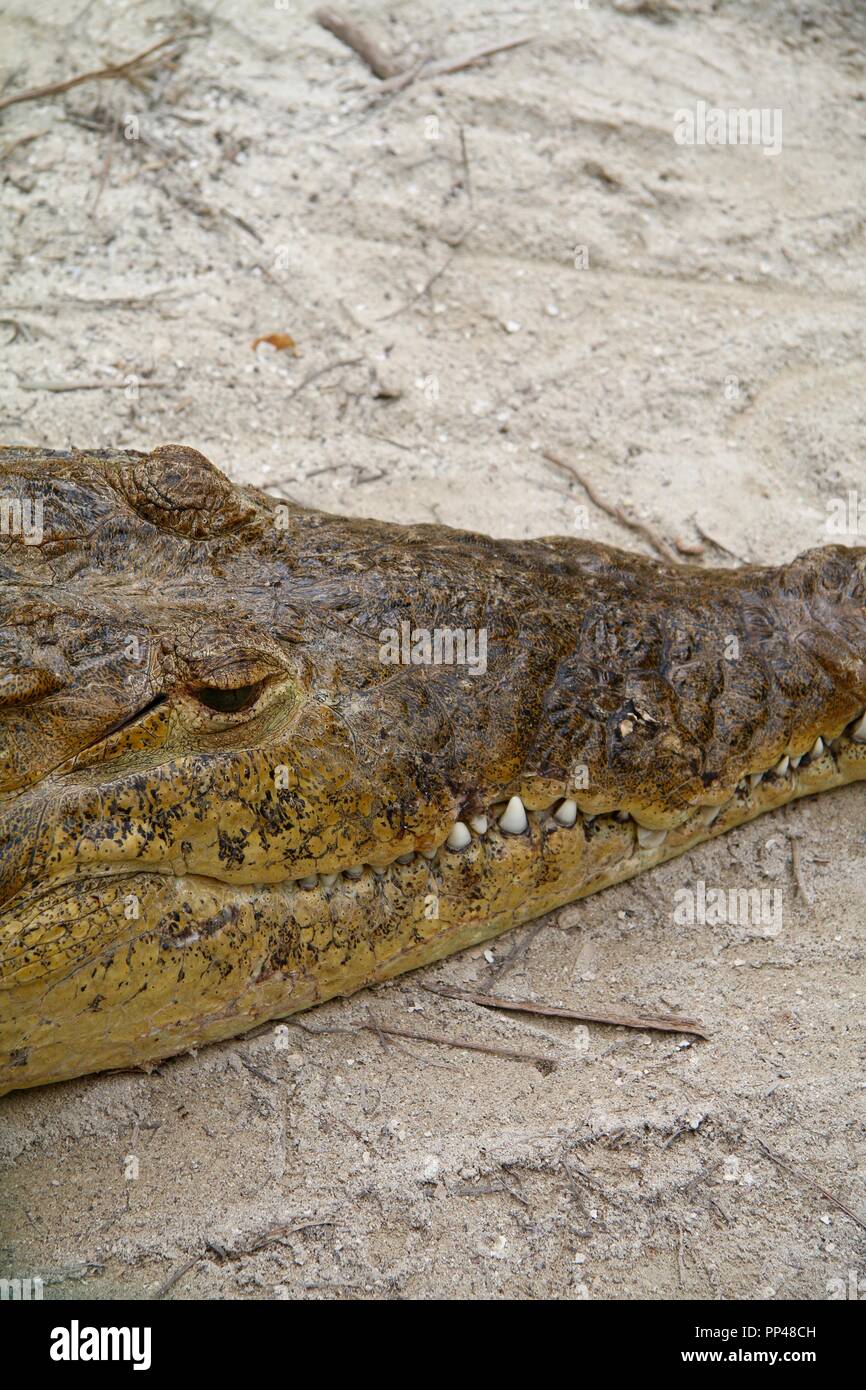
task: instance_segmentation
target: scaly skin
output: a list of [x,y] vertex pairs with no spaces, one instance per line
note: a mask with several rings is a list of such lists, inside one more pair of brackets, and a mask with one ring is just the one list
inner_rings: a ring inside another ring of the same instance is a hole
[[[828,546],[780,568],[698,571],[562,538],[512,543],[434,526],[407,527],[328,516],[233,485],[194,450],[168,445],[151,453],[0,450],[0,499],[43,499],[43,543],[0,536],[0,1092],[163,1058],[432,961],[656,864],[794,798],[866,777],[866,550]],[[383,665],[380,634],[406,620],[414,627],[487,630],[487,672],[463,665]],[[457,820],[474,826],[461,849],[444,844]],[[503,829],[495,822],[515,795],[530,812],[524,829],[516,802]],[[751,775],[804,755],[802,762],[750,784]]]

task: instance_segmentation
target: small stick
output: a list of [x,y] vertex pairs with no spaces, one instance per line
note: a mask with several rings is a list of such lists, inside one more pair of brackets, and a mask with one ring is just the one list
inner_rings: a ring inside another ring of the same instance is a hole
[[326,373],[345,367],[355,365],[363,361],[363,357],[356,357],[351,359],[345,359],[333,362],[307,375],[289,394],[289,399],[293,398],[314,381]]
[[411,453],[417,453],[417,447],[405,444],[386,436],[383,436],[374,432],[360,431],[365,437],[372,438],[390,445],[400,450]]
[[459,1188],[453,1189],[453,1195],[472,1198],[482,1195],[499,1195],[503,1193],[511,1196],[528,1208],[530,1204],[526,1198],[505,1183],[497,1185],[489,1184],[475,1186],[468,1184]]
[[0,160],[4,160],[18,147],[33,141],[46,133],[46,131],[38,131],[36,132],[26,133],[11,141],[0,151]]
[[36,100],[65,92],[87,81],[116,78],[126,75],[139,64],[155,53],[169,46],[182,41],[186,36],[164,38],[128,60],[84,73],[62,81],[22,91],[7,97],[0,99],[0,111],[23,101]]
[[241,1053],[237,1053],[239,1059],[244,1067],[253,1075],[269,1084],[274,1085],[278,1084],[277,1080],[263,1071]]
[[479,64],[498,54],[531,43],[535,36],[523,36],[501,42],[453,59],[442,59],[428,66],[425,58],[406,70],[398,61],[392,58],[356,23],[338,11],[325,6],[314,13],[316,22],[355,52],[377,78],[381,78],[390,91],[397,91],[410,82],[425,68],[424,77],[432,77],[452,74]]
[[152,1296],[153,1301],[159,1300],[195,1265],[199,1262],[202,1257],[200,1254],[190,1259],[181,1267],[166,1279],[158,1288]]
[[90,211],[91,216],[95,215],[97,207],[105,187],[113,160],[115,135],[119,125],[119,118],[108,140],[98,187]]
[[512,39],[490,46],[453,60],[445,59],[433,65],[428,71],[428,76],[435,76],[455,73],[478,64],[495,55],[533,42],[535,36],[530,35]]
[[445,259],[442,265],[433,273],[412,298],[394,310],[379,318],[376,322],[384,322],[392,319],[411,307],[426,295],[433,286],[449,268],[455,257],[456,253],[467,237],[471,228],[467,228],[457,240],[451,243],[453,249]]
[[639,1029],[691,1033],[707,1040],[709,1035],[699,1021],[673,1016],[642,1017],[632,1014],[606,1013],[570,1009],[527,1000],[514,1000],[473,991],[466,991],[442,987],[424,986],[431,992],[448,997],[465,1000],[484,1007],[528,1013],[542,1016],[561,1017],[577,1021],[585,1021]]
[[799,895],[811,906],[814,900],[812,894],[808,889],[803,876],[800,849],[798,837],[789,831],[788,837],[791,849],[793,871]]
[[254,1253],[277,1240],[312,1229],[337,1226],[338,1222],[332,1218],[321,1220],[311,1220],[294,1226],[284,1225],[278,1225],[252,1236],[245,1246],[240,1250],[226,1251],[228,1255]]
[[695,528],[701,538],[716,549],[743,564],[749,563],[744,558],[726,547],[715,538],[703,529],[697,521],[694,521]]
[[24,301],[0,306],[0,314],[6,310],[17,310],[37,311],[50,310],[55,313],[58,306],[76,306],[100,308],[112,308],[139,305],[166,294],[175,295],[190,292],[188,288],[178,282],[133,295],[103,297],[81,296],[58,296],[50,302],[42,301]]
[[825,1198],[841,1210],[862,1229],[866,1230],[866,1221],[859,1216],[831,1191],[825,1187],[810,1175],[800,1172],[780,1157],[772,1152],[761,1140],[755,1140],[756,1144],[768,1158],[803,1183],[810,1184],[820,1191]]
[[386,1037],[375,1018],[371,1010],[368,1005],[367,1010],[367,1014],[370,1021],[370,1025],[372,1029],[376,1034],[383,1052],[387,1053],[389,1049],[390,1045]]
[[414,296],[396,309],[381,317],[377,322],[384,322],[394,318],[412,306],[425,296],[435,283],[446,272],[454,258],[456,248],[446,258],[441,267],[433,273]]
[[[35,382],[19,382],[20,389],[27,391],[42,391],[56,393],[96,390],[123,389],[133,383],[127,381],[113,382],[52,383],[51,382]],[[170,383],[159,381],[137,380],[134,384],[136,388],[143,387],[168,387]]]
[[376,77],[383,79],[395,78],[403,75],[401,65],[394,60],[352,20],[334,9],[323,7],[315,12],[314,17],[317,23],[354,51],[363,61]]
[[493,1045],[450,1038],[446,1036],[398,1029],[386,1026],[380,1023],[378,1027],[384,1033],[399,1037],[462,1049],[471,1050],[498,1057],[556,1066],[556,1059],[544,1054],[500,1047]]
[[382,83],[381,87],[376,90],[375,95],[388,94],[396,94],[411,84],[422,72],[429,61],[429,54],[419,59],[414,65]]
[[394,1028],[379,1022],[375,1026],[370,1023],[338,1028],[323,1027],[315,1028],[294,1019],[288,1019],[310,1035],[333,1032],[353,1033],[362,1030],[379,1032],[408,1040],[426,1042],[461,1049],[476,1051],[499,1057],[553,1066],[557,1065],[557,1059],[544,1054],[497,1047],[497,1046],[451,1038],[445,1036]]
[[459,132],[461,147],[461,157],[464,174],[466,191],[470,204],[474,205],[474,199],[466,138],[465,129],[461,124]]
[[684,1251],[684,1229],[682,1224],[678,1223],[679,1234],[678,1245],[678,1267],[679,1283],[681,1287],[685,1284],[685,1280],[686,1276],[685,1272]]
[[671,562],[680,564],[681,560],[665,539],[648,524],[630,516],[621,506],[607,502],[597,491],[593,485],[572,465],[550,450],[543,450],[542,455],[546,460],[570,475],[581,485],[596,506],[628,528],[641,535],[655,552]]
[[517,938],[505,957],[500,960],[496,959],[493,964],[489,966],[490,979],[498,981],[519,962],[528,951],[539,934],[544,928],[546,924],[542,921],[534,923],[523,931],[516,934]]

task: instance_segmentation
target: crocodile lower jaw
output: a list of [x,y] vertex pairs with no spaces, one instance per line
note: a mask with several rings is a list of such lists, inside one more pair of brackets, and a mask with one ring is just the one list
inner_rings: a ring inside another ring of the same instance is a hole
[[836,740],[798,763],[744,779],[721,807],[703,807],[666,832],[649,831],[621,813],[585,816],[567,802],[528,812],[511,801],[496,821],[453,837],[431,855],[414,854],[411,861],[301,886],[298,881],[237,884],[202,875],[135,871],[83,875],[23,903],[13,924],[19,947],[6,958],[0,985],[0,1093],[106,1069],[141,1066],[286,1016],[437,960],[666,861],[772,809],[804,796],[866,779],[866,747],[862,717]]

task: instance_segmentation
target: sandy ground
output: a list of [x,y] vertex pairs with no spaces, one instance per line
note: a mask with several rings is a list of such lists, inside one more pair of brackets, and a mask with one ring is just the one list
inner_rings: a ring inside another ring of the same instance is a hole
[[[864,255],[864,13],[861,6],[684,0],[354,3],[353,14],[408,66],[532,34],[532,44],[383,96],[361,61],[296,6],[91,2],[78,7],[11,0],[1,21],[5,93],[128,57],[168,34],[193,31],[178,56],[143,80],[87,83],[53,100],[13,105],[0,118],[3,188],[2,439],[52,447],[192,443],[234,476],[327,509],[406,521],[435,519],[504,536],[569,533],[645,548],[542,455],[557,447],[609,497],[683,543],[711,537],[697,563],[780,560],[827,539],[828,506],[862,484],[866,411]],[[350,1031],[243,1039],[165,1064],[155,1074],[91,1078],[0,1101],[1,1272],[43,1277],[49,1297],[410,1298],[825,1298],[866,1267],[862,1228],[833,1199],[863,1216],[862,1045],[866,835],[862,786],[799,806],[480,950],[307,1017],[319,1027],[369,1022],[543,1053],[555,1066]],[[704,1020],[711,1040],[494,1013],[426,992],[433,981],[604,1010],[680,1011]],[[672,138],[674,112],[698,103],[783,110],[783,148],[681,146]],[[674,894],[697,884],[780,891],[783,927],[678,925]],[[292,335],[301,356],[251,342],[275,331]]]

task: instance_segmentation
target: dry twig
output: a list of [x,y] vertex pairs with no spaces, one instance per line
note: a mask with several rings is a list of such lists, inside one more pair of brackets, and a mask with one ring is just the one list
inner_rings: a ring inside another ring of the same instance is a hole
[[154,1301],[161,1299],[183,1276],[201,1260],[202,1255],[200,1254],[193,1257],[165,1280],[151,1296]]
[[439,278],[447,271],[454,259],[457,250],[465,238],[465,232],[451,252],[445,259],[443,263],[427,280],[412,298],[399,306],[394,310],[380,317],[376,322],[386,322],[396,317],[415,304],[426,295]]
[[41,391],[53,393],[62,393],[80,391],[120,389],[125,389],[134,383],[136,389],[143,387],[160,388],[166,388],[171,384],[163,381],[137,380],[133,383],[123,380],[108,382],[60,382],[56,383],[35,381],[29,382],[18,382],[20,389],[27,391]]
[[807,904],[812,905],[814,898],[804,879],[799,841],[799,836],[793,832],[788,831],[788,838],[791,849],[793,872],[799,895],[805,900]]
[[583,488],[594,504],[601,510],[641,536],[654,551],[665,559],[678,564],[681,562],[675,551],[661,535],[649,524],[632,517],[620,505],[610,503],[599,494],[592,483],[587,479],[572,465],[551,450],[544,450],[541,455],[549,462],[576,480]]
[[425,986],[429,991],[443,996],[472,1002],[484,1007],[509,1011],[523,1012],[541,1016],[560,1017],[576,1021],[593,1022],[645,1030],[668,1031],[694,1034],[704,1039],[710,1038],[700,1022],[689,1018],[680,1018],[674,1015],[642,1017],[638,1015],[578,1010],[527,1000],[514,1000],[482,993],[435,986]]
[[4,160],[10,156],[16,148],[32,142],[46,133],[46,130],[34,132],[26,133],[10,141],[0,152],[0,160]]
[[703,529],[699,523],[694,521],[695,528],[702,539],[720,552],[727,555],[742,564],[749,563],[743,557],[732,551],[725,546],[714,537]]
[[355,22],[338,11],[328,7],[323,7],[316,11],[314,17],[317,23],[354,51],[362,60],[375,76],[381,79],[389,79],[403,76],[401,65],[393,59]]
[[129,75],[135,68],[157,52],[184,41],[193,35],[183,35],[164,38],[140,53],[123,62],[87,72],[68,79],[25,90],[0,99],[0,111],[15,104],[31,100],[40,100],[47,97],[60,94],[89,81],[111,79]]
[[459,132],[461,148],[461,160],[464,173],[464,185],[470,204],[474,204],[474,199],[471,174],[464,126],[461,125]]
[[798,1180],[814,1187],[829,1201],[843,1212],[860,1227],[866,1231],[866,1221],[856,1213],[831,1191],[808,1174],[803,1173],[796,1169],[785,1160],[775,1154],[760,1140],[755,1140],[757,1146],[769,1159]]
[[488,977],[490,981],[499,980],[518,963],[526,955],[536,938],[546,925],[543,920],[529,925],[519,932],[515,933],[515,940],[505,956],[500,958],[495,958],[493,963],[489,967],[489,973]]
[[315,12],[315,21],[355,52],[375,76],[383,80],[389,91],[397,91],[417,77],[423,68],[425,77],[441,76],[458,72],[483,62],[499,53],[511,50],[532,42],[534,36],[522,36],[500,42],[453,59],[446,58],[430,64],[424,58],[407,69],[391,56],[354,21],[340,12],[329,7],[323,7]]
[[364,360],[361,356],[350,359],[343,359],[325,365],[309,374],[294,388],[289,392],[289,399],[293,398],[314,381],[323,375],[340,368],[356,365]]
[[530,35],[515,38],[501,42],[473,52],[455,60],[445,59],[432,65],[428,70],[427,75],[432,76],[445,75],[455,73],[476,65],[497,54],[528,44],[533,41],[534,36]]
[[556,1067],[557,1059],[545,1054],[529,1052],[423,1032],[416,1032],[389,1026],[380,1022],[333,1027],[312,1027],[295,1019],[286,1020],[311,1035],[330,1033],[354,1033],[358,1031],[372,1031],[414,1041],[425,1042],[484,1053],[499,1057]]

